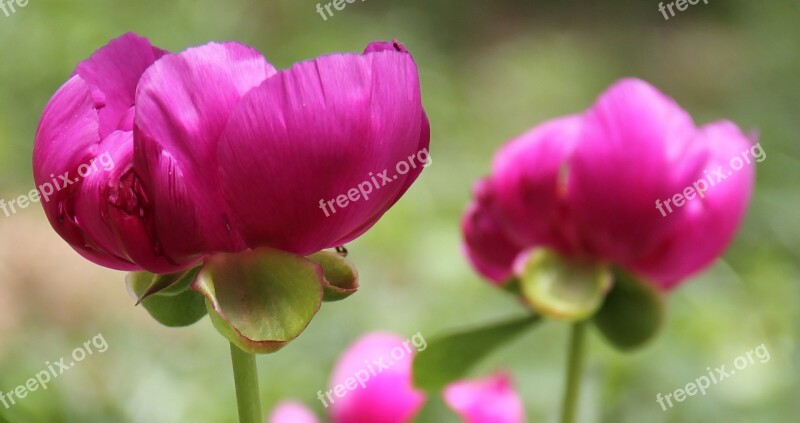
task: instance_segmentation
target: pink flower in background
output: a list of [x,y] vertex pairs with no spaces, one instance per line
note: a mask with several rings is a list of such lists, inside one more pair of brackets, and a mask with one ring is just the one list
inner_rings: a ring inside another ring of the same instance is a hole
[[[600,96],[595,105],[583,114],[558,118],[542,124],[510,142],[496,154],[490,176],[477,184],[474,201],[468,208],[462,222],[467,254],[478,271],[495,283],[502,284],[511,277],[515,260],[533,248],[548,247],[566,256],[616,264],[666,290],[707,266],[722,253],[733,237],[745,213],[751,192],[754,176],[753,156],[738,170],[725,172],[734,158],[744,158],[757,147],[731,122],[721,121],[697,127],[690,116],[672,100],[644,81],[627,78],[616,83]],[[660,210],[658,203],[690,191],[680,206],[673,202],[669,213]],[[705,178],[706,191],[686,190]]]
[[268,418],[267,423],[318,423],[316,416],[306,407],[302,404],[290,401],[286,401],[279,404],[273,411],[270,417]]
[[497,374],[480,380],[462,381],[453,383],[446,388],[443,395],[447,404],[463,418],[465,423],[515,423],[524,422],[524,406],[521,398],[514,389],[509,374]]
[[[372,333],[362,337],[349,347],[340,357],[334,369],[330,385],[334,390],[337,385],[347,385],[347,379],[359,377],[366,380],[363,389],[360,385],[342,397],[334,397],[334,402],[329,405],[331,421],[335,423],[401,423],[411,421],[421,408],[425,401],[425,394],[412,386],[412,374],[413,354],[417,350],[412,346],[407,349],[403,347],[404,339],[396,335],[384,333]],[[399,348],[392,357],[392,352],[394,348]]]
[[[427,345],[419,333],[407,341],[391,333],[374,332],[363,336],[349,347],[340,357],[333,372],[329,390],[318,392],[318,398],[326,408],[332,423],[410,423],[419,413],[427,399],[425,394],[412,385],[412,366],[414,354],[423,352]],[[513,388],[509,375],[499,374],[477,381],[457,381],[446,387],[444,394],[445,401],[466,423],[521,423],[525,421],[522,401]],[[298,416],[306,416],[311,412],[306,408],[304,414],[293,401],[279,404],[268,420],[269,423],[294,423],[314,420],[292,420]]]
[[[335,54],[299,63],[284,71],[276,71],[259,52],[241,43],[211,43],[176,54],[168,54],[133,33],[111,41],[82,63],[46,106],[37,132],[33,160],[35,182],[40,186],[66,175],[71,180],[44,202],[45,212],[56,231],[83,256],[99,264],[121,270],[146,270],[157,273],[177,272],[199,262],[206,254],[266,246],[304,255],[349,242],[369,229],[403,194],[421,173],[422,166],[417,166],[363,200],[327,217],[318,210],[319,198],[335,198],[382,169],[390,168],[429,146],[430,129],[422,106],[417,68],[410,54],[398,43],[372,42],[362,54]],[[102,156],[113,160],[113,169],[78,177],[78,167]]]

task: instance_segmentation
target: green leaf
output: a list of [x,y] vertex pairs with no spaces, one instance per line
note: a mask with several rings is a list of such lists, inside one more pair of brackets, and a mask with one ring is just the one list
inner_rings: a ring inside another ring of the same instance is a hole
[[415,386],[421,389],[431,391],[438,391],[448,384],[464,377],[473,366],[497,348],[510,341],[537,322],[541,320],[539,315],[530,315],[510,320],[482,327],[469,329],[438,337],[429,341],[426,350],[417,354],[413,364],[413,377]]
[[[155,294],[151,294],[139,302],[156,321],[168,327],[183,327],[191,325],[203,318],[207,313],[204,298],[196,292],[188,289],[190,283],[199,270],[193,269],[174,279],[171,287],[162,290]],[[158,276],[147,272],[132,272],[127,275],[126,281],[130,290],[136,298],[142,298],[144,293],[154,284],[154,279]]]
[[598,310],[612,284],[612,275],[607,266],[566,259],[547,249],[535,249],[529,256],[521,269],[520,280],[523,299],[537,312],[556,319],[572,322],[588,318]]
[[323,285],[324,295],[323,300],[327,302],[338,301],[346,298],[355,293],[359,289],[358,278],[358,273],[355,267],[351,262],[341,255],[335,252],[329,251],[322,251],[308,257],[308,259],[318,264],[322,267],[324,274]]
[[599,330],[610,343],[621,350],[631,350],[642,346],[657,335],[665,319],[666,309],[663,294],[652,285],[620,270],[616,270],[614,274],[615,278],[615,286],[608,295],[602,308],[594,317],[594,323]]
[[257,250],[234,254],[220,254],[209,257],[191,288],[206,297],[206,303],[212,322],[217,330],[242,350],[253,353],[270,353],[276,351],[298,336],[309,324],[321,305],[323,293],[323,274],[320,266],[304,257],[274,249],[262,248]]

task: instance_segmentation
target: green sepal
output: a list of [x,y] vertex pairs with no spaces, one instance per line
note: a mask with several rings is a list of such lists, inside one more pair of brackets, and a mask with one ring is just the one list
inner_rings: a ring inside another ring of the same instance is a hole
[[593,315],[600,308],[613,282],[612,274],[608,266],[601,263],[590,263],[564,258],[550,250],[541,248],[531,251],[516,273],[520,281],[523,300],[537,312],[555,319],[571,322],[583,320]]
[[129,290],[135,298],[139,298],[138,303],[158,322],[169,327],[183,327],[191,325],[203,318],[207,313],[204,298],[192,290],[188,289],[190,284],[200,269],[196,268],[188,271],[175,278],[168,288],[159,290],[146,296],[143,294],[155,284],[154,280],[160,276],[145,272],[132,272],[127,275],[126,282]]
[[233,254],[219,254],[208,257],[191,288],[203,296],[212,322],[217,330],[231,342],[246,352],[259,354],[275,352],[297,337],[308,325],[320,307],[323,295],[323,272],[321,267],[312,261],[301,256],[272,248],[261,248],[256,250]]
[[322,251],[307,257],[307,258],[322,267],[324,276],[323,281],[323,301],[330,302],[342,300],[357,292],[359,285],[359,278],[357,270],[354,265],[341,254],[331,251]]
[[621,350],[626,351],[632,350],[642,346],[655,337],[663,325],[666,314],[665,296],[653,285],[619,269],[615,269],[614,274],[615,280],[614,287],[608,294],[602,307],[594,317],[594,322],[599,331],[609,343]]

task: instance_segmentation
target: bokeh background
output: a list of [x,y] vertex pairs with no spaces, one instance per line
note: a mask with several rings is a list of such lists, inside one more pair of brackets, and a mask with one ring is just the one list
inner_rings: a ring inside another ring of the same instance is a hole
[[[414,53],[421,75],[424,100],[432,125],[432,164],[406,196],[365,236],[348,246],[362,277],[362,291],[342,303],[326,304],[301,338],[276,354],[259,358],[264,406],[269,409],[282,398],[298,399],[324,413],[315,392],[326,387],[332,366],[341,350],[365,331],[388,330],[407,336],[419,332],[427,338],[448,329],[524,313],[514,299],[480,280],[460,252],[459,218],[474,181],[488,171],[491,154],[507,139],[550,117],[584,110],[605,87],[620,77],[635,76],[648,80],[678,100],[701,123],[725,117],[759,133],[768,158],[757,166],[758,184],[746,222],[723,259],[669,296],[669,322],[657,340],[634,354],[617,354],[595,334],[591,336],[587,378],[581,412],[581,422],[791,422],[800,416],[800,267],[800,185],[800,53],[800,3],[793,0],[763,2],[736,0],[702,2],[666,22],[653,0],[556,1],[371,0],[353,3],[325,22],[315,11],[315,0],[227,1],[212,0],[136,1],[84,0],[33,0],[9,17],[0,14],[0,198],[11,199],[33,188],[30,159],[35,128],[45,103],[81,59],[124,31],[135,31],[150,38],[154,44],[175,51],[212,40],[239,40],[260,49],[277,68],[333,51],[360,51],[370,40],[398,38]],[[234,422],[236,414],[227,344],[206,320],[181,330],[161,328],[127,295],[122,273],[105,270],[79,258],[49,227],[38,204],[9,217],[0,214],[0,390],[7,392],[100,332],[110,349],[92,356],[54,381],[48,390],[34,392],[8,411],[0,405],[0,419],[15,423]],[[497,351],[473,373],[478,376],[499,368],[511,372],[525,402],[529,422],[555,422],[559,411],[568,327],[549,322]],[[772,356],[664,413],[656,402],[656,394],[670,392],[763,343]],[[422,416],[419,421],[448,422],[456,418],[436,410]]]

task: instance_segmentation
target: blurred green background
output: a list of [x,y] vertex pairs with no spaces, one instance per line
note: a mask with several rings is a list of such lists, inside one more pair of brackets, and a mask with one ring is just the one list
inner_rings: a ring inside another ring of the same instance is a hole
[[[80,61],[121,32],[136,31],[172,52],[213,40],[238,40],[260,49],[277,68],[333,51],[360,51],[370,40],[399,38],[414,54],[421,74],[424,101],[432,124],[432,164],[406,196],[365,236],[348,246],[362,277],[362,290],[344,303],[326,304],[301,338],[276,354],[259,358],[263,401],[268,410],[280,399],[295,398],[323,412],[315,392],[325,388],[337,355],[359,335],[372,330],[387,330],[408,336],[420,331],[427,339],[444,330],[523,313],[516,300],[480,280],[461,253],[458,221],[474,181],[488,171],[491,154],[507,139],[550,117],[585,110],[608,84],[625,75],[646,79],[673,97],[701,123],[725,117],[759,133],[768,159],[757,165],[758,184],[747,219],[724,259],[670,295],[668,325],[657,340],[635,354],[623,355],[609,348],[596,334],[592,335],[580,422],[791,422],[800,417],[800,267],[800,185],[800,53],[800,3],[793,1],[760,2],[740,0],[702,2],[666,22],[653,0],[621,0],[600,2],[556,1],[371,0],[354,3],[325,21],[315,12],[315,0],[249,1],[188,0],[91,1],[33,0],[9,17],[0,14],[0,197],[10,199],[33,188],[30,160],[35,129],[44,104]],[[122,273],[105,270],[83,260],[51,231],[38,204],[8,218],[0,214],[0,391],[9,391],[101,331],[108,343],[108,352],[91,356],[53,382],[48,390],[34,392],[9,410],[0,411],[11,423],[64,422],[234,422],[236,413],[227,344],[205,319],[189,329],[173,330],[160,327],[126,294]],[[474,372],[477,377],[499,368],[512,372],[525,403],[529,422],[554,422],[558,414],[568,330],[565,324],[548,323],[495,353]],[[656,394],[672,391],[763,343],[772,360],[751,367],[664,413],[655,401]],[[426,421],[455,421],[452,416],[440,415]]]

